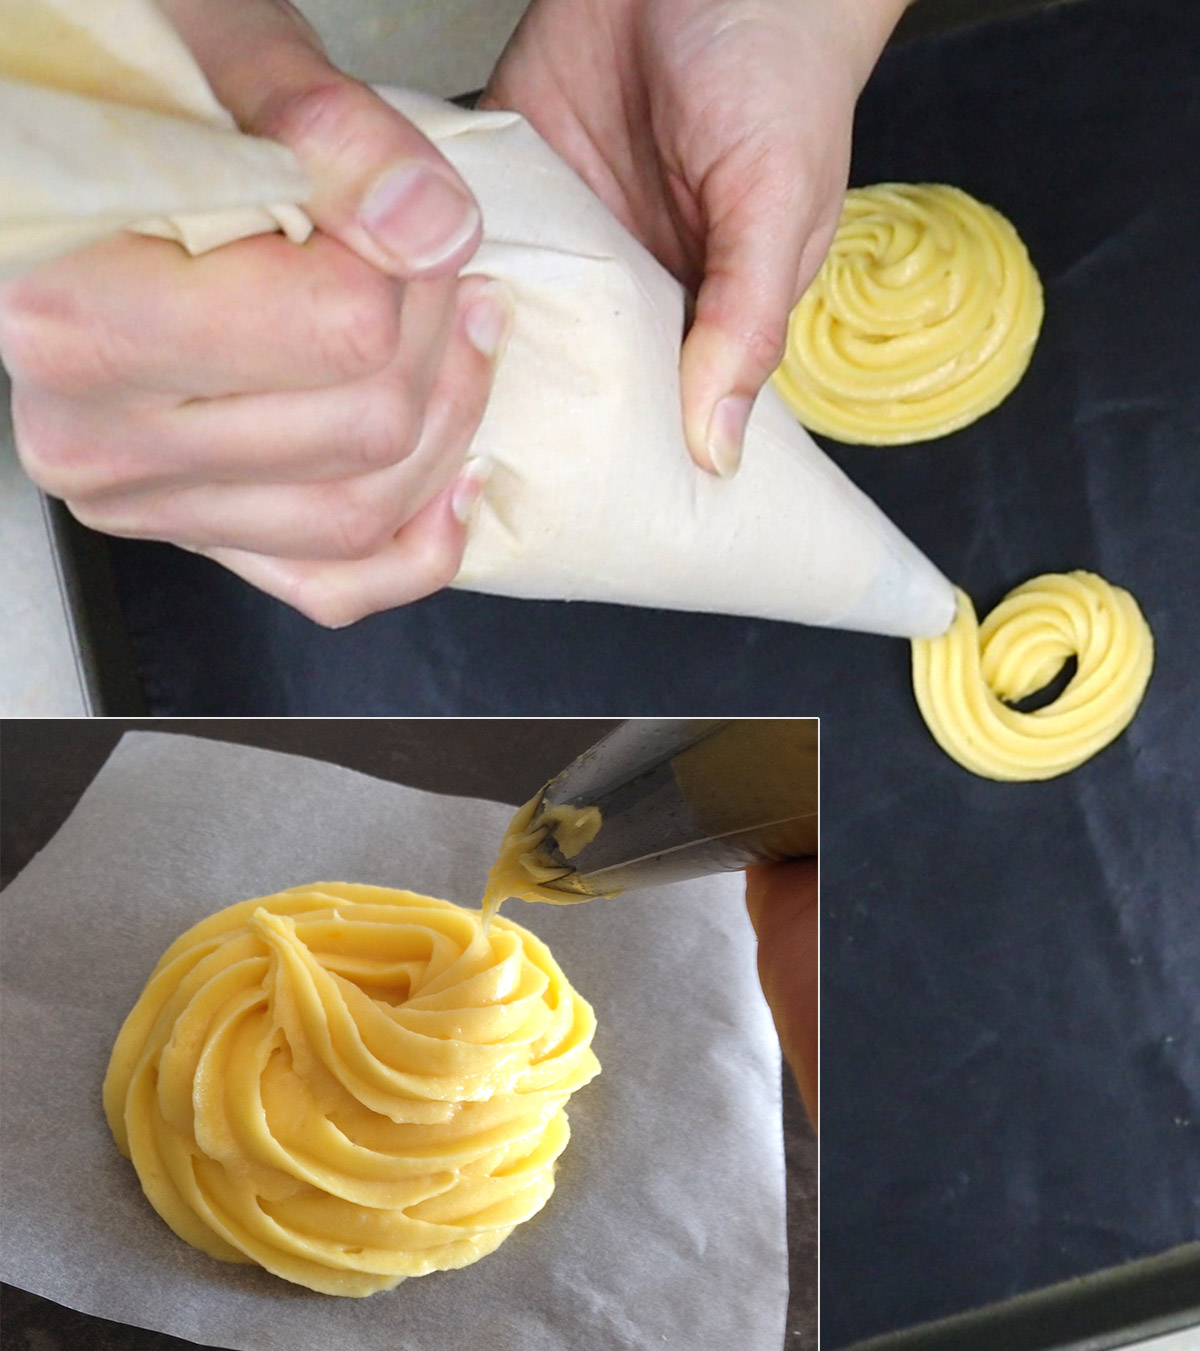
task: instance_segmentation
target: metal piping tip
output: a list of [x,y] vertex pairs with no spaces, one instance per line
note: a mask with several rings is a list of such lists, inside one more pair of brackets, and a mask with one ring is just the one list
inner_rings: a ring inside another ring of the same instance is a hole
[[743,867],[756,861],[817,854],[818,829],[818,739],[815,719],[766,719],[758,720],[633,720],[600,741],[546,786],[538,810],[548,814],[560,808],[597,808],[601,820],[596,834],[581,846],[576,838],[565,849],[561,823],[553,822],[535,854],[539,866],[562,869],[561,876],[541,882],[570,900],[612,895],[638,887]]

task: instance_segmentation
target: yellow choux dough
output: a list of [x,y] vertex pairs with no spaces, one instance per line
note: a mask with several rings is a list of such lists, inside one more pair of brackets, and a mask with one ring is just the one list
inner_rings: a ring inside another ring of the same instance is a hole
[[509,898],[558,904],[569,904],[587,900],[587,896],[555,889],[547,884],[562,876],[564,870],[539,854],[539,848],[552,830],[556,828],[556,842],[564,858],[570,859],[596,836],[601,826],[601,814],[596,807],[577,808],[564,805],[542,806],[543,790],[517,809],[509,824],[487,878],[482,905],[485,932],[502,901]]
[[[1013,590],[979,626],[971,600],[959,590],[957,618],[946,636],[912,641],[914,691],[922,714],[935,739],[952,758],[975,774],[998,780],[1046,780],[1076,768],[1115,739],[1130,723],[1141,701],[1154,663],[1153,637],[1139,606],[1129,593],[1086,571],[1038,576]],[[1008,706],[1046,686],[1073,655],[1079,666],[1063,692],[1052,702],[1027,714]]]
[[189,929],[165,952],[119,1034],[104,1085],[105,1110],[117,1145],[133,1161],[148,1199],[178,1235],[216,1258],[260,1264],[277,1275],[323,1293],[363,1296],[428,1272],[465,1266],[495,1249],[517,1225],[542,1208],[553,1190],[555,1162],[569,1139],[564,1103],[600,1070],[590,1046],[596,1020],[540,940],[513,922],[497,916],[485,936],[479,912],[413,893],[361,885],[323,882],[228,907]]
[[804,427],[842,441],[878,445],[907,443],[938,437],[965,426],[998,405],[1016,385],[1029,363],[1044,314],[1041,283],[1013,226],[999,212],[949,185],[887,183],[848,191],[836,236],[819,274],[791,313],[785,356],[772,381]]

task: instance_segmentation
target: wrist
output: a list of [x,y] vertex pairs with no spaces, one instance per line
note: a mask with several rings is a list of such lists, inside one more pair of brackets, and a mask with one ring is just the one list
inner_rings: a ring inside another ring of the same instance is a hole
[[612,20],[616,19],[623,24],[665,20],[668,28],[674,30],[681,20],[689,22],[707,14],[706,31],[719,31],[746,22],[780,30],[810,43],[816,39],[830,51],[840,51],[846,58],[845,73],[853,83],[855,96],[864,86],[895,27],[913,0],[584,0]]
[[898,22],[913,0],[817,0],[836,10],[838,20],[853,37],[855,49],[859,91],[865,85]]

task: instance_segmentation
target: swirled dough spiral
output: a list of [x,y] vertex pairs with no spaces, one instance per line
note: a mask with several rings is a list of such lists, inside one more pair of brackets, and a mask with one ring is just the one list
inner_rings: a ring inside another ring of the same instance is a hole
[[[971,600],[959,590],[957,616],[946,636],[912,641],[914,687],[919,708],[935,739],[951,757],[976,774],[998,780],[1049,779],[1074,769],[1109,744],[1127,727],[1139,707],[1151,673],[1154,653],[1152,632],[1132,595],[1089,571],[1040,575],[1013,590],[979,626]],[[1074,655],[1078,668],[1061,694],[1049,704],[1027,713],[1009,707],[1047,685]]]
[[232,906],[195,925],[167,950],[121,1030],[105,1081],[105,1107],[114,1138],[134,1164],[149,1201],[179,1236],[218,1259],[258,1263],[287,1280],[330,1294],[363,1296],[428,1272],[465,1266],[490,1252],[546,1202],[553,1189],[555,1162],[569,1139],[564,1103],[600,1070],[590,1046],[596,1022],[590,1006],[574,991],[544,944],[524,928],[498,916],[485,937],[479,912],[409,892],[360,885],[320,883]]
[[951,186],[888,184],[849,190],[833,245],[818,275],[791,313],[785,356],[773,382],[800,421],[811,430],[847,442],[881,445],[932,439],[962,428],[999,404],[1015,386],[1028,366],[1044,314],[1041,283],[1013,226],[997,211]]

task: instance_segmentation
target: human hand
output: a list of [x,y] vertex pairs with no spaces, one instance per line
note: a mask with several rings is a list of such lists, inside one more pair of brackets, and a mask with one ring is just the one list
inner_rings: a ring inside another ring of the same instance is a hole
[[166,0],[164,6],[242,129],[290,145],[315,184],[308,210],[319,230],[302,248],[277,235],[249,239],[193,260],[172,243],[127,234],[48,265],[0,290],[0,351],[11,373],[18,451],[30,476],[86,524],[107,533],[170,541],[207,555],[322,623],[336,626],[419,597],[449,582],[459,566],[470,508],[482,487],[485,466],[463,460],[482,415],[512,312],[506,292],[484,278],[455,276],[481,239],[479,208],[452,168],[415,128],[368,89],[333,69],[299,14],[275,0]]
[[818,995],[819,981],[818,908],[818,867],[815,860],[805,859],[757,866],[747,869],[746,904],[758,938],[758,970],[764,993],[773,1015],[783,1051],[792,1069],[810,1118],[816,1123],[818,1111]]
[[789,313],[820,265],[837,226],[846,182],[854,103],[906,0],[534,0],[484,92],[484,105],[519,110],[667,267],[699,294],[681,358],[683,413],[688,446],[699,465],[726,476],[736,471],[753,400],[781,358]]

